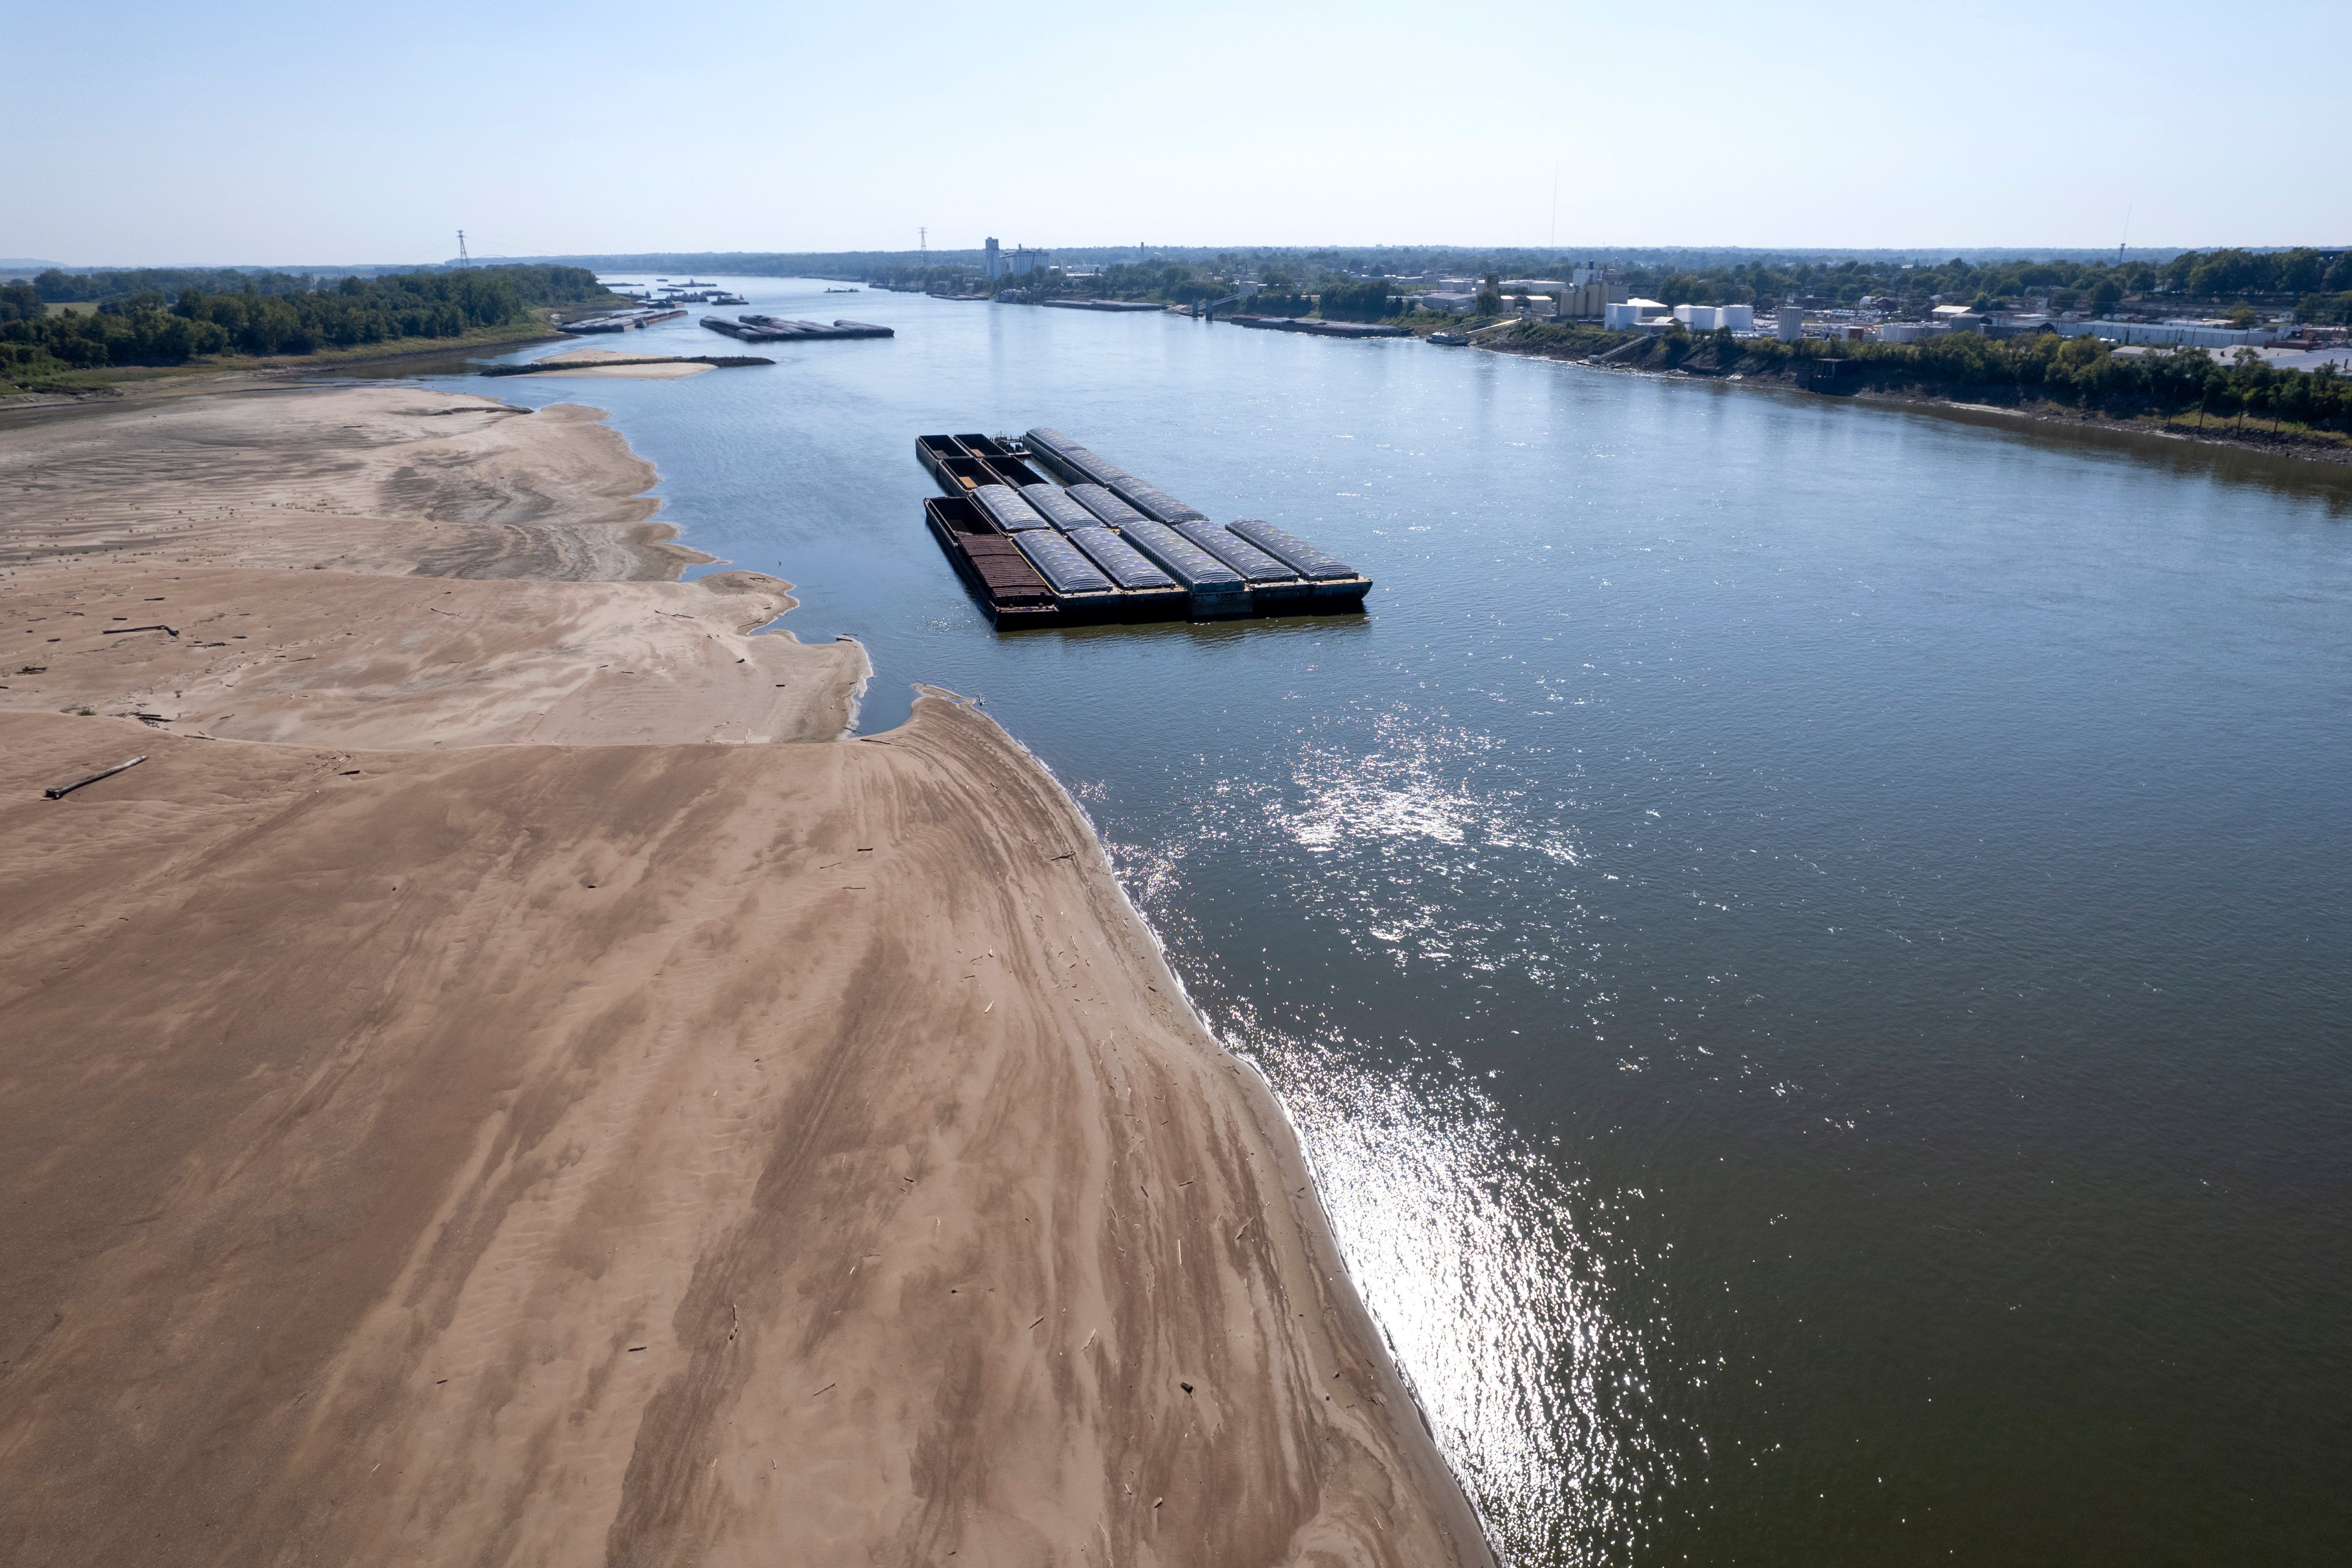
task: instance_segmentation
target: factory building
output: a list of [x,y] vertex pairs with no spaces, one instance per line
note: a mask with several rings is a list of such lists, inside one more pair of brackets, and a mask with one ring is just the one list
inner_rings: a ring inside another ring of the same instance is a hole
[[983,269],[985,279],[993,280],[1011,276],[1022,276],[1051,266],[1051,251],[1017,247],[1009,251],[1003,250],[996,237],[989,237],[984,241]]

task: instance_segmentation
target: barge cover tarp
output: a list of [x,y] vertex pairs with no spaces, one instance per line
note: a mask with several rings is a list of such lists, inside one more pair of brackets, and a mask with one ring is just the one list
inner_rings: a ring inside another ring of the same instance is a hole
[[1059,595],[1072,595],[1109,592],[1113,584],[1063,534],[1048,530],[1034,530],[1014,535],[1015,543]]
[[1033,452],[1040,452],[1067,469],[1083,475],[1087,481],[1108,488],[1137,510],[1157,521],[1169,523],[1206,520],[1205,514],[1168,494],[1158,487],[1130,474],[1050,427],[1037,427],[1027,432],[1025,438]]
[[1140,519],[1122,529],[1125,539],[1190,591],[1208,595],[1233,595],[1244,592],[1244,584],[1235,572],[1168,526]]
[[1122,589],[1134,590],[1176,587],[1175,581],[1109,529],[1097,525],[1071,530],[1066,536]]
[[1007,533],[1047,528],[1047,522],[1012,487],[1002,485],[982,485],[971,490],[971,499]]
[[1020,493],[1028,503],[1056,528],[1066,532],[1099,526],[1099,520],[1061,489],[1053,485],[1041,483],[1022,486]]
[[1118,479],[1105,481],[1108,488],[1131,506],[1157,521],[1166,523],[1208,521],[1205,514],[1170,495],[1149,482],[1130,476],[1124,475]]
[[1243,519],[1227,525],[1231,531],[1292,568],[1299,575],[1312,581],[1328,581],[1350,578],[1360,575],[1351,566],[1293,534],[1261,520]]
[[1150,521],[1100,485],[1082,484],[1071,487],[1066,493],[1104,523],[1115,528],[1125,529],[1133,523]]
[[1125,471],[1057,431],[1047,427],[1036,427],[1027,432],[1024,438],[1033,451],[1039,451],[1073,471],[1078,472],[1093,482],[1106,484],[1116,479],[1126,478]]
[[1178,523],[1174,530],[1187,540],[1225,563],[1251,583],[1295,581],[1298,574],[1287,565],[1212,521]]

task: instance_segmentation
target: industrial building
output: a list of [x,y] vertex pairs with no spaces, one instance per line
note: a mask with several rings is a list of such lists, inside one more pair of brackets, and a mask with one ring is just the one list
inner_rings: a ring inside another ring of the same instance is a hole
[[1738,333],[1753,331],[1753,307],[1746,304],[1714,306],[1685,304],[1674,307],[1672,312],[1674,317],[1694,331],[1712,331],[1727,327]]
[[2105,320],[2054,322],[2052,328],[2063,337],[2094,336],[2116,343],[2210,348],[2231,348],[2265,345],[2294,333],[2292,319],[2240,330],[2222,321],[2176,319],[2155,323]]
[[1671,313],[1663,302],[1638,297],[1619,301],[1609,302],[1604,308],[1603,319],[1606,328],[1622,331],[1639,330],[1654,321],[1662,323]]
[[1017,246],[1009,251],[1002,249],[996,237],[985,238],[983,255],[983,272],[986,279],[992,280],[1010,276],[1020,276],[1051,267],[1051,252]]

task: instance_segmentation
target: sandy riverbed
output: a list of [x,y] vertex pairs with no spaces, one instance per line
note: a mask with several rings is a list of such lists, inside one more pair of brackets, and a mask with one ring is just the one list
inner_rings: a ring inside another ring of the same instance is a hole
[[[513,414],[483,398],[362,387],[136,403],[0,431],[6,668],[0,705],[0,1530],[8,1562],[1087,1563],[1480,1563],[1486,1550],[1339,1266],[1279,1108],[1203,1034],[1067,797],[982,714],[937,696],[888,734],[836,742],[866,668],[856,646],[745,634],[791,604],[782,583],[742,573],[692,584],[642,492],[652,477],[591,410]],[[144,764],[52,804],[40,788],[142,752]]]

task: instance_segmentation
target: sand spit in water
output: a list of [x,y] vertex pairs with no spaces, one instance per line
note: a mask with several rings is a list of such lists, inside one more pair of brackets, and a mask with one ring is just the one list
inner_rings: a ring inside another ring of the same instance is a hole
[[[0,1186],[9,1196],[0,1283],[0,1529],[12,1563],[345,1562],[1414,1563],[1486,1561],[1486,1547],[1341,1271],[1278,1107],[1202,1032],[1067,797],[982,714],[933,696],[886,736],[805,744],[708,744],[834,724],[865,671],[855,647],[743,637],[782,584],[450,580],[541,566],[675,573],[622,444],[585,412],[516,416],[437,394],[353,389],[133,407],[0,436],[0,493],[42,497],[5,524],[11,643],[54,649],[38,711],[0,710]],[[736,675],[742,651],[827,693],[785,711]],[[153,703],[182,702],[170,725],[55,712],[77,697]],[[39,791],[143,752],[146,763],[52,804]],[[578,672],[619,650],[659,673]],[[180,631],[103,636],[153,617]],[[172,450],[205,474],[174,486]]]

